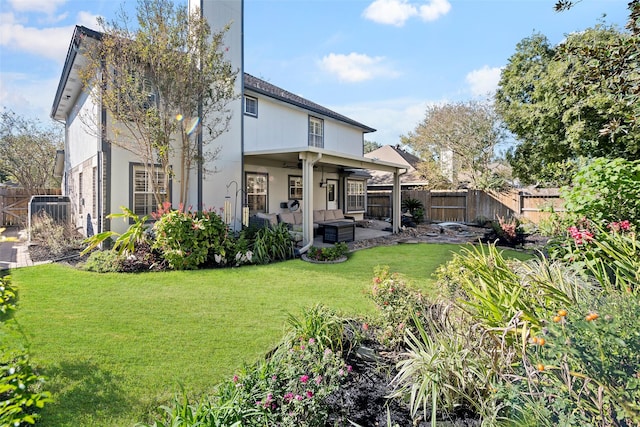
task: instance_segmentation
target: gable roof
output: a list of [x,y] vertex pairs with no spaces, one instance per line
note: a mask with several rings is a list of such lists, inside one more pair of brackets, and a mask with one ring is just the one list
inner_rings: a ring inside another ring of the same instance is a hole
[[[64,120],[66,111],[71,108],[70,102],[74,102],[81,89],[77,76],[77,67],[78,53],[82,50],[81,45],[85,38],[93,39],[98,41],[102,39],[103,33],[80,25],[76,25],[69,48],[62,73],[51,110],[51,117],[57,120]],[[244,72],[244,88],[286,103],[360,128],[367,132],[375,132],[376,129],[372,128],[306,99]]]
[[306,99],[249,74],[245,72],[244,77],[244,84],[245,88],[258,93],[284,102],[339,121],[361,128],[367,132],[374,132],[377,130],[372,128]]
[[[417,166],[422,160],[418,157],[402,149],[397,145],[393,146],[389,145],[385,145],[364,155],[365,157],[403,165],[407,167],[407,172],[400,177],[402,183],[407,184],[411,183],[418,184],[422,183],[423,179],[420,174],[416,169]],[[371,177],[368,184],[379,184],[386,185],[393,183],[393,174],[381,171],[370,171]]]

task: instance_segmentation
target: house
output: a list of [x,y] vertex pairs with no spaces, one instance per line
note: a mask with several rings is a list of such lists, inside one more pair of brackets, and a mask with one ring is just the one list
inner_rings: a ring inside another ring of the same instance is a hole
[[[236,91],[240,95],[231,105],[233,114],[227,131],[215,140],[221,151],[213,163],[206,165],[206,170],[216,170],[213,174],[205,175],[202,167],[193,172],[186,205],[201,208],[224,208],[224,217],[235,230],[240,228],[247,210],[249,215],[260,212],[278,213],[288,210],[288,201],[298,200],[303,214],[303,244],[308,247],[313,241],[313,210],[338,208],[356,218],[363,218],[366,211],[366,169],[387,172],[393,176],[395,200],[393,230],[399,231],[400,203],[399,178],[404,169],[404,165],[363,157],[364,135],[376,130],[244,72],[243,57],[243,0],[190,0],[189,8],[199,7],[214,31],[231,22],[230,30],[225,34],[226,56],[242,77],[236,80]],[[51,117],[65,125],[65,162],[62,193],[70,197],[74,206],[76,225],[87,233],[109,230],[123,232],[128,225],[120,221],[109,221],[107,214],[121,212],[120,206],[128,207],[138,214],[147,214],[157,209],[149,189],[150,180],[162,181],[161,169],[151,173],[132,154],[110,143],[115,128],[101,105],[96,105],[78,79],[78,69],[83,66],[83,44],[100,42],[101,33],[78,25],[73,35],[51,112]],[[91,130],[81,118],[82,114],[92,116],[97,126]],[[181,175],[174,169],[174,182]],[[174,208],[178,200],[172,200]]]
[[[363,155],[366,157],[373,160],[393,163],[402,165],[406,172],[401,175],[400,182],[402,189],[410,189],[427,185],[423,178],[417,169],[418,165],[422,160],[418,157],[401,148],[399,144],[397,145],[386,145]],[[393,189],[393,173],[380,170],[369,170],[371,176],[367,185],[369,191],[387,191]]]

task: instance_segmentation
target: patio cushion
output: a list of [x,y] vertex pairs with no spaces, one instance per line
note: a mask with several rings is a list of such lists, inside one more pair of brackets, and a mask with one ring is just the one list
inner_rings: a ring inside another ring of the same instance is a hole
[[339,220],[344,219],[344,215],[342,209],[335,209],[337,210],[333,210],[334,219],[337,220]]
[[325,221],[325,210],[314,210],[313,213],[313,219],[314,223],[322,222]]
[[257,213],[256,217],[260,218],[267,219],[269,220],[269,224],[272,228],[273,227],[277,226],[278,221],[277,216],[277,214],[273,213],[269,214],[263,213]]
[[279,214],[279,217],[280,221],[291,225],[295,224],[295,220],[294,215],[292,212],[284,212]]
[[301,211],[295,211],[297,212],[293,212],[294,220],[294,224],[299,225],[301,225],[303,216]]

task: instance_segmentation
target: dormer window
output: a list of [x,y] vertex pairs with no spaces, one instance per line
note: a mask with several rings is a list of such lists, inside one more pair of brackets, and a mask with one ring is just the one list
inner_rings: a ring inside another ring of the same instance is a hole
[[257,98],[252,97],[248,96],[244,96],[244,112],[245,114],[250,116],[257,117],[258,113],[258,102]]
[[323,129],[323,120],[315,117],[309,116],[309,146],[314,147],[320,148],[324,148]]

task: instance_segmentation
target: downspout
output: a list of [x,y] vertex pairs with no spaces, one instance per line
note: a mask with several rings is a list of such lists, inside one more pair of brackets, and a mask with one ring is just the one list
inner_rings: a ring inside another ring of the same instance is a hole
[[313,202],[312,198],[313,192],[313,167],[322,157],[322,153],[317,153],[315,159],[308,159],[306,156],[303,161],[303,232],[303,237],[306,233],[309,238],[308,243],[298,250],[297,251],[297,255],[301,255],[307,252],[313,244]]

